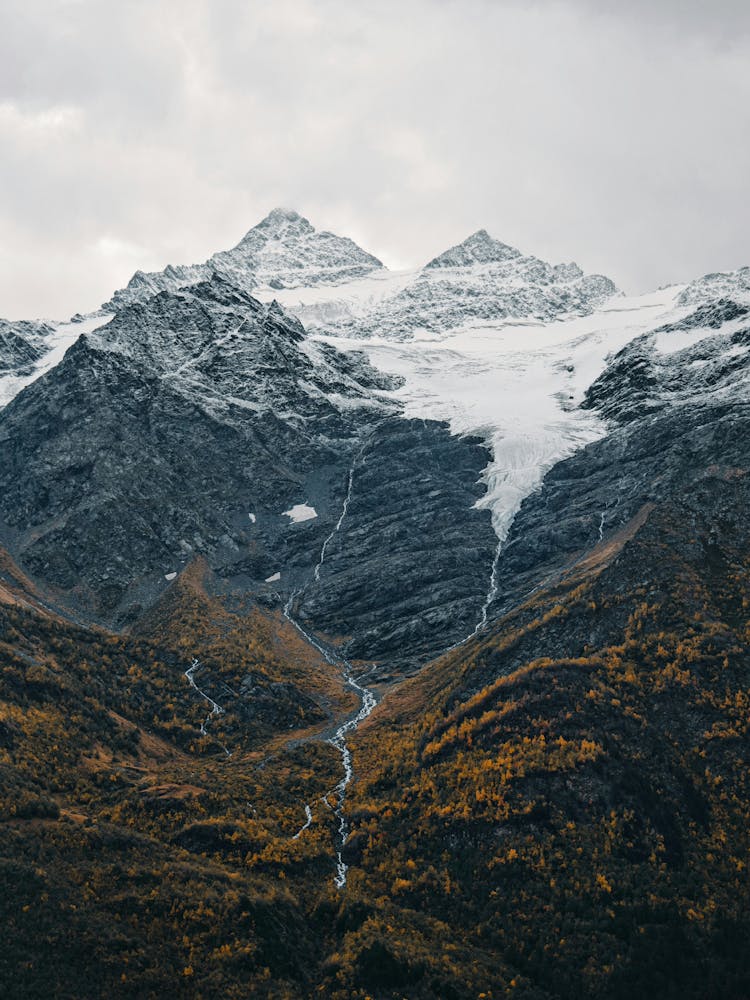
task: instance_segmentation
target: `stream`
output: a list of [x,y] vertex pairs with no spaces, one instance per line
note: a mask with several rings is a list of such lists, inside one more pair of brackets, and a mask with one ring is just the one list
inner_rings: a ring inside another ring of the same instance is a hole
[[[346,791],[353,778],[352,755],[347,743],[347,735],[352,732],[371,714],[377,703],[376,697],[372,690],[363,685],[354,677],[351,664],[332,649],[327,647],[301,626],[292,613],[295,603],[304,592],[304,587],[291,593],[283,609],[283,614],[305,640],[317,650],[328,663],[341,669],[345,683],[355,691],[360,701],[359,711],[341,724],[327,742],[337,750],[341,756],[343,776],[331,794],[336,795],[336,804],[332,808],[338,823],[335,886],[341,890],[346,886],[348,867],[343,860],[343,849],[350,833],[344,810]],[[318,581],[329,544],[342,528],[352,496],[356,469],[365,452],[369,439],[366,439],[356,455],[349,470],[347,489],[339,517],[333,529],[324,541],[312,577],[312,581]],[[309,805],[305,805],[306,822],[293,839],[297,838],[313,821],[312,811]],[[328,795],[323,798],[327,805]]]
[[[201,722],[199,731],[202,736],[208,736],[208,726],[213,718],[224,714],[225,710],[204,691],[197,684],[194,677],[195,673],[201,666],[200,660],[194,658],[191,665],[184,673],[191,686],[204,700],[210,704],[211,709],[205,719]],[[228,748],[222,744],[217,740],[228,758],[232,756]]]

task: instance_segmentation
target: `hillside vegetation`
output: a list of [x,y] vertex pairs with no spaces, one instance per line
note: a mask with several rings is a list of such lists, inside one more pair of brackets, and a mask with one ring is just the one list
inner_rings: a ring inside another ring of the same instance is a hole
[[[748,856],[750,815],[747,775],[750,641],[750,553],[741,517],[717,534],[691,522],[678,504],[652,505],[478,637],[390,691],[353,742],[356,780],[348,793],[350,879],[343,893],[332,888],[335,831],[324,799],[339,779],[339,762],[331,747],[310,737],[352,708],[333,672],[286,624],[256,609],[241,611],[206,593],[199,570],[170,592],[163,608],[130,637],[83,628],[17,599],[0,604],[0,741],[4,943],[0,975],[7,996],[229,996],[566,1000],[640,997],[739,1000],[750,995]],[[183,676],[192,655],[199,655],[214,699],[251,672],[261,687],[285,682],[315,709],[255,718],[229,697],[226,713],[197,732],[208,710]],[[314,822],[298,836],[306,802],[313,805]]]

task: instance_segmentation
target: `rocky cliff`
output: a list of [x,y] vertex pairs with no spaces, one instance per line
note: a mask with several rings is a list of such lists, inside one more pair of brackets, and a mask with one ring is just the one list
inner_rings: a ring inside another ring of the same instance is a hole
[[[205,557],[229,590],[253,594],[266,605],[282,606],[292,592],[303,589],[309,612],[326,632],[351,640],[351,654],[368,660],[393,656],[396,667],[410,667],[471,631],[485,596],[494,542],[489,515],[472,507],[483,491],[478,481],[488,456],[480,441],[456,438],[438,422],[407,421],[389,394],[399,382],[376,371],[362,356],[307,339],[303,327],[275,304],[263,305],[216,273],[210,280],[125,305],[107,325],[80,337],[59,365],[28,387],[0,415],[2,536],[22,565],[73,605],[111,622],[132,623],[194,558]],[[356,479],[350,513],[317,580],[311,580],[325,540],[338,523],[354,465]]]

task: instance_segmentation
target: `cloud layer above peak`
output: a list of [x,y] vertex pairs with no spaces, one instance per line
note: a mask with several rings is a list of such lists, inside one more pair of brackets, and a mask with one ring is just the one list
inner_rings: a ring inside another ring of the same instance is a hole
[[620,3],[608,0],[460,0],[364,0],[353,5],[342,0],[124,0],[116,5],[93,0],[8,0],[0,11],[0,316],[61,316],[95,307],[137,269],[198,261],[235,242],[275,204],[291,205],[322,227],[350,236],[391,265],[420,264],[477,229],[552,260],[576,259],[588,271],[604,271],[627,289],[645,288],[749,262],[746,197],[750,163],[750,7],[737,0],[708,4],[690,0]]

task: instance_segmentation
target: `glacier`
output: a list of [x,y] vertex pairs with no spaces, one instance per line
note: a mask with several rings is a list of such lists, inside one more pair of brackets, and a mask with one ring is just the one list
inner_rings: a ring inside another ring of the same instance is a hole
[[551,466],[606,433],[606,422],[594,411],[579,408],[586,390],[606,367],[609,359],[631,341],[688,311],[675,304],[684,286],[673,286],[644,296],[616,296],[590,315],[564,318],[550,324],[519,322],[505,325],[469,326],[446,337],[429,340],[423,337],[396,342],[383,338],[362,339],[324,334],[310,335],[344,350],[364,351],[375,368],[403,379],[403,386],[387,394],[403,406],[405,417],[446,421],[455,435],[479,435],[491,446],[493,458],[483,474],[487,492],[477,505],[492,510],[494,529],[502,542],[523,499],[535,490]]

